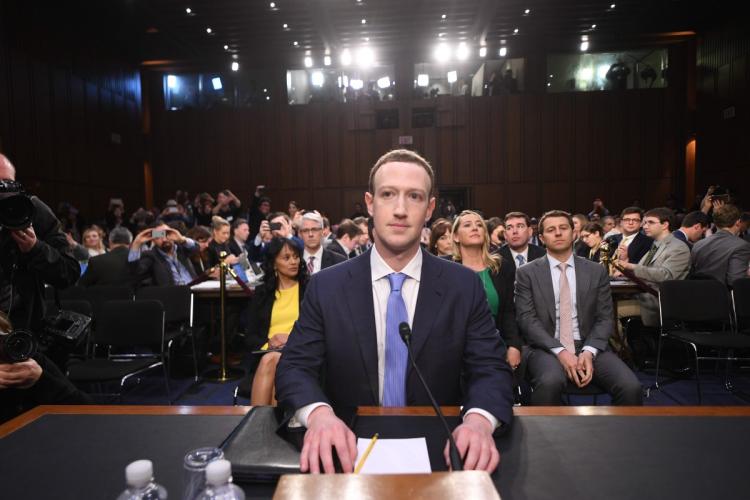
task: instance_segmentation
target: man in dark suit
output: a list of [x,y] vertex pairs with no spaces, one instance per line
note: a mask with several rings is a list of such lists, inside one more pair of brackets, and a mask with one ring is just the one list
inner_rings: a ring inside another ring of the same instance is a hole
[[540,219],[540,234],[547,248],[547,256],[536,260],[518,269],[516,276],[515,302],[517,322],[531,349],[527,362],[527,372],[533,389],[531,400],[534,405],[559,405],[568,379],[580,388],[593,382],[612,395],[615,405],[642,405],[642,387],[632,371],[612,352],[608,350],[608,340],[614,329],[611,291],[607,272],[601,265],[573,255],[573,219],[566,211],[550,211]]
[[696,243],[692,251],[692,274],[699,274],[712,277],[731,287],[734,281],[748,276],[748,271],[750,263],[750,243],[739,237],[741,212],[735,205],[726,204],[715,209],[713,213],[713,220],[718,229],[716,233]]
[[[321,459],[324,472],[333,472],[332,447],[336,449],[344,471],[351,471],[356,452],[356,437],[334,414],[330,405],[371,405],[398,406],[429,404],[429,399],[408,363],[407,350],[398,333],[400,322],[411,323],[414,357],[440,405],[463,405],[463,423],[452,432],[467,469],[495,470],[500,458],[492,436],[497,427],[509,424],[512,417],[512,373],[505,359],[505,349],[492,318],[480,279],[469,269],[435,257],[420,249],[421,229],[434,211],[434,174],[428,162],[411,150],[394,150],[381,157],[372,168],[365,200],[374,222],[374,245],[367,253],[314,275],[308,286],[300,315],[285,347],[276,374],[276,397],[283,406],[296,412],[294,419],[307,427],[301,457],[301,470],[319,472]],[[319,386],[322,374],[325,386]]]
[[687,214],[683,219],[680,227],[672,233],[675,238],[685,243],[689,249],[692,249],[693,245],[704,237],[706,231],[709,225],[709,219],[707,215],[701,211],[694,211]]
[[332,241],[326,248],[330,251],[337,253],[348,259],[358,244],[360,235],[362,234],[362,229],[350,219],[344,219],[339,224],[336,231],[336,240]]
[[307,212],[302,217],[299,233],[304,243],[303,259],[308,271],[308,275],[312,275],[322,270],[347,260],[344,256],[324,248],[321,243],[323,227],[323,219],[317,212]]
[[79,281],[79,285],[86,287],[96,285],[121,285],[132,286],[134,278],[128,261],[129,247],[133,238],[129,230],[123,227],[116,227],[109,233],[109,252],[90,259],[86,271]]
[[641,225],[643,217],[643,210],[638,207],[626,207],[621,214],[621,227],[622,233],[611,237],[612,245],[618,248],[622,258],[630,262],[639,262],[652,246],[653,240],[641,232]]
[[[145,230],[138,234],[131,245],[128,258],[135,277],[135,284],[147,284],[160,286],[188,284],[197,276],[189,256],[192,252],[197,252],[199,247],[194,240],[184,237],[176,230],[163,224],[151,229]],[[143,244],[152,242],[152,249],[142,251]]]
[[544,249],[529,242],[533,232],[529,216],[522,212],[509,212],[504,219],[506,244],[500,248],[500,254],[506,263],[510,262],[514,265],[514,270],[538,258],[543,257],[546,253]]

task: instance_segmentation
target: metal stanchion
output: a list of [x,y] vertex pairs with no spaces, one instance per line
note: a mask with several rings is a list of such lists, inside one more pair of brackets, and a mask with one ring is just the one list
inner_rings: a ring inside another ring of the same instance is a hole
[[220,368],[209,370],[204,377],[208,380],[218,382],[225,382],[240,379],[245,373],[243,369],[227,367],[226,324],[225,310],[226,292],[226,279],[228,271],[228,266],[225,260],[227,256],[227,252],[221,252],[220,255],[219,273],[220,287],[220,344],[221,348],[220,357]]

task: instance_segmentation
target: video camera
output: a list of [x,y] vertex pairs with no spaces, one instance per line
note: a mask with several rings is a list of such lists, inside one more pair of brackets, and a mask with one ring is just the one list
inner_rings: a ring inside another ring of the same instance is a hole
[[12,180],[0,180],[0,226],[12,230],[20,230],[28,228],[32,223],[35,212],[35,208],[30,197],[26,192],[21,184]]
[[9,333],[0,332],[0,363],[16,363],[28,360],[37,350],[37,345],[36,341],[31,333],[21,330],[16,330]]

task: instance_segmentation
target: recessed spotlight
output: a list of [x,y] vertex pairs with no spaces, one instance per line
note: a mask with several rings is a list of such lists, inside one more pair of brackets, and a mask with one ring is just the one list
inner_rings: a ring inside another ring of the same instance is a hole
[[585,52],[588,50],[589,46],[589,42],[587,41],[582,41],[580,45],[580,50],[581,52]]
[[469,54],[469,49],[466,43],[464,42],[460,42],[456,50],[456,55],[457,59],[461,60],[465,60],[468,58]]
[[524,10],[524,14],[527,15],[529,15],[531,13],[531,9],[528,8]]
[[515,28],[513,32],[514,35],[517,35],[519,32],[519,28]]
[[487,47],[480,47],[479,52],[479,57],[482,58],[486,57],[487,51]]
[[361,18],[361,24],[363,24],[363,25],[367,23],[367,20],[363,18],[362,20]]
[[598,24],[592,24],[591,27],[591,29],[596,29],[597,25]]
[[299,44],[298,45],[298,41],[295,40],[294,42],[293,40],[293,44],[296,48]]
[[549,78],[554,78],[554,76],[555,75],[551,74],[550,73]]
[[231,70],[235,72],[237,72],[239,69],[239,63],[235,61],[231,63]]
[[447,18],[447,15],[446,14],[442,14],[441,19],[443,19],[443,20]]
[[507,55],[507,48],[505,47],[501,47],[498,53],[500,57],[506,57]]
[[457,71],[453,70],[455,71],[449,71],[447,74],[447,81],[450,83],[455,83],[457,80]]
[[186,14],[190,14],[192,13],[192,9],[189,7],[185,8]]
[[235,60],[239,58],[238,54],[232,54],[232,59],[236,59]]
[[613,10],[616,8],[616,4],[615,3],[611,3],[613,4],[610,4],[610,9]]
[[313,86],[317,87],[321,87],[323,86],[325,82],[325,78],[323,73],[319,71],[314,71],[311,76],[311,82]]
[[268,91],[267,87],[266,89],[265,87],[263,90],[264,93],[267,93]]
[[451,51],[447,44],[441,42],[435,49],[433,55],[435,59],[439,62],[443,63],[448,61],[451,57]]
[[325,55],[324,58],[324,64],[325,66],[329,66],[333,63],[332,62],[330,55]]
[[342,66],[347,66],[351,64],[352,60],[352,58],[351,53],[349,49],[344,49],[341,54],[340,58]]
[[305,67],[309,68],[313,66],[313,61],[311,57],[310,56],[306,56],[304,59],[304,63]]
[[282,25],[283,29],[288,29],[288,25],[289,24],[285,23]]
[[551,83],[549,81],[547,84],[547,87],[551,87]]
[[361,0],[355,0],[358,2],[356,3],[360,3],[363,1]]
[[208,27],[206,29],[206,33],[208,34],[212,34],[212,28]]
[[374,53],[372,49],[368,47],[362,47],[357,51],[356,60],[358,65],[362,68],[367,68],[372,67],[375,61],[375,57]]
[[417,85],[421,87],[427,87],[429,84],[429,75],[427,74],[418,74],[417,81]]
[[229,46],[225,44],[223,47],[225,51],[228,51],[229,50]]
[[271,2],[270,1],[269,6],[271,9],[275,9],[276,8],[276,4],[275,2]]

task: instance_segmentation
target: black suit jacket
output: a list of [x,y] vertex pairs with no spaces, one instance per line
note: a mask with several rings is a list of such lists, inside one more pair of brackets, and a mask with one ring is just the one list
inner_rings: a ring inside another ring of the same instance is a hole
[[692,249],[693,244],[689,241],[684,233],[678,229],[673,232],[672,235],[677,239],[684,242],[686,244],[687,244],[688,248]]
[[[513,257],[510,248],[506,243],[500,247],[499,253],[503,259],[503,265],[509,264],[512,265],[514,271],[517,270],[517,263]],[[527,254],[528,256],[527,263],[546,255],[546,251],[541,247],[529,243]]]
[[[142,252],[139,260],[130,263],[132,269],[135,275],[135,284],[151,285],[162,286],[175,285],[170,265],[162,255],[155,249]],[[176,249],[178,260],[186,267],[192,278],[196,278],[196,273],[193,265],[189,257],[191,251],[183,247],[178,245]],[[197,252],[200,247],[196,244],[193,251]]]
[[349,258],[349,253],[337,240],[333,240],[325,249],[338,254],[341,255],[347,259]]
[[[269,328],[275,299],[275,290],[269,290],[263,285],[256,288],[254,295],[249,307],[247,315],[246,345],[252,350],[256,350],[266,343],[268,339]],[[301,304],[305,291],[305,282],[300,287],[299,299]]]
[[345,261],[348,259],[346,257],[340,254],[325,248],[322,255],[321,262],[321,270],[322,270],[340,263]]
[[[650,249],[653,243],[653,239],[640,232],[638,232],[628,247],[628,261],[632,263],[638,263],[641,259]],[[615,249],[621,243],[623,238],[622,234],[620,234],[611,236],[611,240]]]
[[132,287],[134,283],[134,277],[132,273],[132,269],[128,261],[128,255],[129,251],[128,247],[125,246],[116,248],[109,252],[92,258],[88,261],[88,266],[86,271],[79,281],[79,285],[86,287],[97,285],[108,285],[115,286],[124,285]]
[[[378,357],[370,262],[371,250],[363,255],[315,274],[308,285],[300,316],[285,347],[276,372],[276,396],[282,406],[294,410],[315,402],[325,402],[335,406],[379,405]],[[481,408],[508,425],[512,417],[512,373],[505,359],[505,347],[492,318],[481,281],[472,270],[421,251],[423,259],[419,290],[412,329],[412,347],[414,358],[440,405],[464,405],[464,409]],[[407,370],[406,397],[407,405],[427,405],[431,402],[413,370],[410,366]]]

